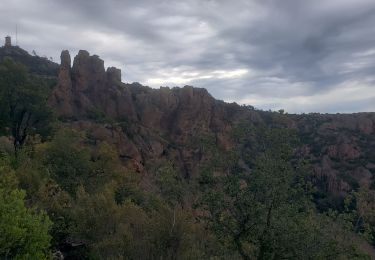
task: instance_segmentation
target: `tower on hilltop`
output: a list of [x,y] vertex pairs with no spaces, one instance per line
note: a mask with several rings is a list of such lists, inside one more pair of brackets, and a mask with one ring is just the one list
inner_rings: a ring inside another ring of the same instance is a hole
[[11,41],[11,37],[10,36],[6,36],[5,38],[5,42],[4,46],[7,47],[11,47],[12,46]]

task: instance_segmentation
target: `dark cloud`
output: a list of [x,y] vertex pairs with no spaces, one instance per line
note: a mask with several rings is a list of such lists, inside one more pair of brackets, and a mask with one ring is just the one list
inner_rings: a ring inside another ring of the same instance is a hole
[[3,0],[0,4],[0,33],[14,35],[15,24],[20,25],[19,44],[26,49],[58,60],[61,49],[68,49],[74,54],[80,49],[86,49],[101,56],[108,66],[117,66],[123,69],[124,81],[136,81],[155,87],[162,85],[174,86],[187,84],[206,88],[218,99],[251,104],[264,109],[276,109],[283,108],[291,112],[342,112],[375,111],[375,26],[375,2],[371,0],[252,0],[227,1],[223,0],[187,0],[183,1],[163,0],[63,0]]

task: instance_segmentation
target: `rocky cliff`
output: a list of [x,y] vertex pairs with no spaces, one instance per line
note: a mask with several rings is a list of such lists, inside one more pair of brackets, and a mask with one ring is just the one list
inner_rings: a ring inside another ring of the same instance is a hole
[[[93,132],[94,137],[98,135],[105,136],[118,146],[121,157],[133,160],[138,169],[142,168],[146,158],[156,158],[165,154],[168,146],[185,146],[192,136],[198,134],[214,134],[219,145],[229,148],[230,142],[228,135],[233,121],[246,110],[234,104],[228,104],[216,100],[204,89],[200,89],[187,86],[183,88],[162,88],[158,90],[145,87],[139,84],[125,84],[121,82],[121,71],[115,68],[104,69],[104,62],[97,56],[91,56],[85,51],[80,51],[74,59],[72,68],[70,54],[64,50],[61,55],[61,62],[58,84],[51,97],[49,103],[60,117],[81,128],[96,128]],[[186,162],[190,161],[192,154],[186,152],[186,149],[182,149],[177,152],[178,161]],[[117,128],[112,124],[97,126],[92,126],[93,122],[100,118],[117,122]],[[190,175],[189,167],[184,164],[185,174]],[[249,113],[244,117],[252,115]]]
[[58,83],[49,101],[51,105],[66,124],[78,129],[87,131],[94,141],[104,140],[113,144],[118,148],[119,155],[127,165],[139,172],[146,174],[151,162],[155,163],[161,160],[169,160],[179,167],[183,176],[189,178],[197,174],[200,163],[207,159],[202,145],[191,140],[202,140],[196,137],[210,137],[217,146],[224,151],[230,151],[237,143],[232,137],[233,129],[241,122],[247,122],[251,125],[282,125],[296,130],[302,142],[299,152],[300,155],[310,159],[313,164],[315,181],[323,194],[320,199],[330,203],[330,196],[336,197],[360,186],[372,186],[374,181],[375,167],[375,113],[341,114],[314,114],[292,115],[260,111],[216,100],[205,90],[188,86],[181,88],[168,88],[152,89],[136,83],[126,84],[121,82],[121,71],[115,68],[104,69],[104,61],[95,55],[91,56],[87,51],[80,51],[71,65],[71,59],[68,50],[61,53],[61,62],[58,78]]
[[303,145],[306,153],[314,164],[314,170],[316,179],[323,194],[327,192],[335,196],[339,196],[348,191],[364,186],[374,188],[375,163],[375,113],[358,113],[356,114],[338,114],[332,115],[328,114],[294,115],[290,117],[297,123],[299,135],[304,144]]

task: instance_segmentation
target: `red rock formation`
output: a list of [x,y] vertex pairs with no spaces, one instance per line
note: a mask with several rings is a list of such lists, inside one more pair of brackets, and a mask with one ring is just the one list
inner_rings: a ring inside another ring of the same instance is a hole
[[60,69],[58,77],[58,84],[56,88],[55,88],[49,101],[50,105],[54,107],[56,112],[60,116],[72,117],[74,115],[73,104],[73,96],[71,74],[71,58],[69,52],[65,50],[61,54],[61,62]]
[[[138,84],[125,84],[121,82],[121,70],[111,67],[105,70],[103,61],[96,55],[92,56],[86,51],[80,51],[74,60],[72,69],[69,52],[63,51],[61,55],[61,62],[58,83],[49,101],[60,117],[78,120],[70,123],[76,128],[87,131],[94,140],[109,142],[117,147],[120,156],[128,166],[142,173],[147,162],[166,158],[173,161],[181,170],[183,176],[187,177],[197,174],[198,166],[202,161],[209,159],[200,148],[190,146],[191,142],[201,136],[211,136],[220,148],[228,150],[236,145],[229,135],[234,125],[241,121],[246,121],[255,124],[263,123],[278,127],[282,126],[297,130],[304,143],[303,148],[299,149],[299,156],[309,157],[314,160],[315,176],[318,181],[324,182],[326,191],[337,194],[350,190],[350,184],[341,178],[336,166],[348,167],[347,172],[361,185],[368,185],[371,180],[368,170],[363,170],[366,165],[354,165],[362,158],[374,154],[367,143],[372,138],[375,131],[375,114],[369,113],[346,115],[322,115],[318,114],[306,115],[291,115],[250,110],[237,105],[215,100],[206,90],[192,87],[151,89]],[[96,117],[115,122],[107,125],[95,123]]]
[[[63,51],[61,55],[61,62],[58,85],[53,92],[49,102],[59,116],[67,119],[71,118],[81,121],[86,121],[96,115],[101,114],[109,119],[126,122],[133,126],[137,126],[136,133],[138,139],[130,140],[124,132],[119,130],[112,132],[112,137],[118,148],[120,156],[133,160],[139,166],[147,158],[157,158],[161,156],[168,142],[172,142],[178,145],[186,145],[194,136],[202,134],[214,134],[218,144],[227,149],[231,148],[231,142],[228,134],[231,128],[232,119],[230,114],[233,109],[237,111],[242,109],[237,106],[233,106],[217,101],[205,90],[186,86],[182,88],[163,88],[157,90],[135,84],[125,84],[121,82],[121,71],[113,67],[109,68],[105,71],[103,61],[96,55],[92,56],[86,51],[79,51],[78,55],[74,58],[73,67],[70,67],[70,57],[68,51]],[[192,161],[196,154],[191,151],[180,151],[175,154],[179,161],[183,162],[182,168],[186,171],[194,171]],[[108,142],[110,134],[99,126],[95,129],[86,125],[81,125],[82,129],[89,129],[95,137],[100,132]],[[191,175],[189,172],[184,175]],[[169,140],[164,140],[165,136]]]
[[351,160],[360,157],[361,153],[360,149],[354,144],[342,143],[344,144],[332,145],[327,148],[327,153],[331,158],[335,158],[343,160]]

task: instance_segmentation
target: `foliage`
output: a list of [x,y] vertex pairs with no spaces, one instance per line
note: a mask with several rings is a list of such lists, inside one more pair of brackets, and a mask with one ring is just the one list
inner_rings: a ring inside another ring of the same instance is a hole
[[[356,189],[344,201],[341,194],[330,194],[311,183],[312,169],[308,162],[295,157],[297,140],[293,131],[285,129],[294,125],[290,115],[281,110],[277,112],[254,111],[252,106],[244,106],[240,115],[225,123],[225,129],[232,129],[231,134],[201,128],[173,140],[167,131],[160,133],[139,124],[139,119],[111,118],[98,108],[88,111],[87,119],[99,124],[108,124],[123,131],[130,140],[124,139],[138,145],[145,171],[139,171],[129,166],[133,161],[129,155],[119,157],[119,153],[113,145],[93,138],[94,134],[86,129],[85,123],[68,121],[56,126],[56,132],[51,132],[51,113],[47,107],[47,98],[55,82],[55,65],[45,61],[30,71],[46,77],[33,76],[21,65],[3,58],[0,53],[0,121],[0,254],[0,258],[41,259],[50,257],[49,250],[61,251],[66,259],[338,259],[369,259],[362,251],[373,252],[368,243],[374,243],[375,216],[374,211],[375,199],[374,190],[362,187],[361,183],[347,173],[372,161],[373,149],[365,147],[373,140],[370,135],[359,136],[365,156],[353,161],[332,161],[340,172],[337,176]],[[321,128],[325,121],[313,116],[301,116],[299,135],[311,149],[312,158],[318,162],[323,147],[340,141],[335,131],[310,132],[309,128]],[[151,149],[149,137],[161,139],[167,144],[161,156],[150,155],[146,149]],[[137,84],[129,85],[132,96],[148,90]],[[190,162],[198,163],[191,168],[202,170],[198,173],[188,171]],[[316,206],[323,211],[318,214]],[[11,154],[16,151],[16,159]]]
[[14,148],[16,156],[19,150],[23,147],[29,135],[36,134],[47,135],[50,129],[49,124],[52,115],[50,110],[47,106],[47,98],[49,94],[49,90],[44,81],[34,76],[28,74],[25,67],[12,61],[11,59],[5,59],[0,65],[0,123],[3,132],[12,135],[14,140]]
[[1,167],[0,170],[0,178],[1,176],[0,188],[0,258],[23,259],[43,259],[48,257],[49,253],[48,249],[50,244],[51,237],[48,233],[51,223],[47,215],[43,212],[38,212],[34,209],[30,209],[26,208],[24,203],[25,191],[15,188],[17,182],[14,174],[9,168]]
[[52,142],[47,145],[41,152],[45,155],[42,159],[44,165],[48,168],[52,178],[54,178],[60,186],[71,194],[75,194],[76,187],[83,183],[81,182],[89,178],[91,171],[90,155],[87,149],[79,147],[80,138],[79,133],[67,130],[61,130],[55,137]]
[[47,168],[50,173],[52,178],[56,180],[61,187],[73,196],[78,186],[83,185],[85,189],[91,192],[101,185],[111,180],[118,180],[122,169],[117,155],[113,147],[105,143],[101,143],[92,149],[89,149],[84,145],[86,140],[84,133],[79,132],[66,129],[62,129],[56,133],[52,141],[46,145],[40,147],[39,154],[41,154],[43,164]]
[[370,242],[374,242],[375,228],[375,191],[364,187],[355,192],[353,191],[350,195],[345,198],[345,211],[342,213],[337,213],[338,217],[347,222],[347,224],[349,229],[360,235]]
[[94,122],[101,123],[107,123],[111,124],[115,122],[110,118],[107,117],[104,112],[97,108],[93,108],[88,111],[87,110],[88,116],[88,118],[94,121]]
[[315,212],[312,204],[310,195],[311,187],[296,171],[292,164],[292,150],[291,143],[292,137],[287,131],[280,129],[264,131],[264,139],[260,145],[264,150],[254,161],[254,168],[249,172],[238,171],[223,175],[215,176],[206,176],[202,182],[205,192],[202,199],[202,207],[208,213],[202,216],[208,223],[210,228],[227,248],[237,251],[243,259],[304,259],[337,258],[341,253],[337,248],[337,243],[331,238],[324,234],[324,227]]
[[157,185],[160,189],[161,194],[170,205],[175,206],[183,203],[184,193],[184,183],[182,182],[182,178],[178,175],[177,171],[173,167],[170,162],[165,165],[159,168],[157,172],[157,179],[156,181]]
[[202,256],[205,242],[199,242],[199,238],[203,235],[203,229],[199,226],[195,225],[193,217],[180,209],[174,211],[160,201],[155,209],[147,209],[135,204],[130,200],[126,200],[119,204],[115,200],[115,184],[112,183],[105,186],[101,192],[91,195],[85,191],[81,186],[78,190],[76,199],[71,208],[71,215],[74,225],[71,226],[71,240],[78,244],[81,243],[87,245],[91,255],[101,259],[116,259],[120,258],[129,259],[189,259],[189,256]]

